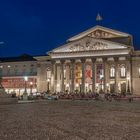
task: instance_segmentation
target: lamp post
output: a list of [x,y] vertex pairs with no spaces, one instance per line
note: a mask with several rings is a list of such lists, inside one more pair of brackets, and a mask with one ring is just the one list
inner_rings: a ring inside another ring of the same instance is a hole
[[30,94],[32,94],[32,92],[33,82],[30,82]]
[[23,95],[23,100],[27,100],[28,99],[27,90],[27,85],[28,77],[26,75],[24,78],[25,86],[24,84],[25,87]]

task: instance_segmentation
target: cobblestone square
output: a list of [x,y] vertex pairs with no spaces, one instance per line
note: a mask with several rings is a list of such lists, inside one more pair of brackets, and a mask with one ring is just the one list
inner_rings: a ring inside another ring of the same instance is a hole
[[23,104],[4,105],[0,105],[0,140],[140,140],[140,103],[138,102],[126,103],[128,102],[112,102],[90,101],[43,101],[43,102]]

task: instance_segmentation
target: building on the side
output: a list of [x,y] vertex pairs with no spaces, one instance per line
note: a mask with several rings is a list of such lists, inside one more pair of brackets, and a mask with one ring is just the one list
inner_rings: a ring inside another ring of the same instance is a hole
[[0,60],[0,75],[2,78],[2,86],[6,89],[4,90],[8,93],[16,92],[18,96],[19,95],[22,95],[25,89],[25,77],[29,78],[28,79],[28,81],[26,83],[27,91],[28,93],[32,92],[36,92],[37,90],[37,63],[36,59],[35,59],[31,56],[24,54],[24,55],[16,57],[12,57],[2,58]]
[[[65,44],[48,52],[46,56],[41,56],[29,57],[33,58],[28,61],[24,61],[24,57],[13,58],[9,62],[9,58],[1,59],[0,69],[0,73],[3,79],[3,85],[7,91],[14,90],[20,90],[24,91],[23,86],[20,86],[20,82],[14,82],[18,84],[16,85],[13,81],[21,78],[23,80],[25,76],[29,76],[29,79],[33,78],[33,81],[29,82],[28,88],[28,92],[30,92],[30,83],[33,82],[34,91],[43,92],[49,90],[53,93],[54,92],[74,92],[85,93],[89,92],[108,93],[106,92],[115,93],[119,93],[140,94],[140,85],[139,87],[140,79],[140,51],[135,51],[133,44],[133,39],[132,35],[100,26],[96,26],[79,34],[67,40]],[[22,83],[24,84],[24,80]]]

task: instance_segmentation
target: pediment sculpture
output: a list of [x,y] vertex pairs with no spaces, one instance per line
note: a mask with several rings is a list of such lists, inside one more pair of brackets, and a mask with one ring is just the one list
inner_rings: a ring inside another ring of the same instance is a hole
[[112,38],[117,36],[111,33],[100,30],[97,30],[88,35],[91,37],[96,38]]
[[69,48],[71,52],[79,51],[83,51],[96,50],[101,50],[108,49],[108,44],[104,43],[99,41],[93,42],[92,43],[88,41],[89,42],[87,42],[84,44],[79,44],[81,43],[70,46],[70,48]]

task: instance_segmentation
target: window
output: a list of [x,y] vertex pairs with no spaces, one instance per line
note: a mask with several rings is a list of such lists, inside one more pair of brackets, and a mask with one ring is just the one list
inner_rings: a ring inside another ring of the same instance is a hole
[[14,70],[16,76],[18,73],[18,68],[16,68]]
[[113,65],[110,70],[110,78],[114,78],[115,76],[115,67]]
[[122,65],[121,68],[121,73],[120,73],[122,78],[126,77],[126,69],[124,65]]
[[30,69],[30,73],[33,74],[34,72],[34,67],[31,67]]
[[16,64],[14,70],[16,76],[18,73],[18,66]]
[[51,71],[49,69],[47,72],[47,79],[50,79],[51,77]]
[[10,66],[7,70],[7,74],[10,75]]

